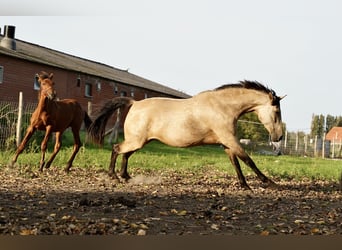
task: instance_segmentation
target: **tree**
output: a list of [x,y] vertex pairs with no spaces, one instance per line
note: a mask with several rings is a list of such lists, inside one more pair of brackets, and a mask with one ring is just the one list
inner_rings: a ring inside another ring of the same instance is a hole
[[247,113],[242,116],[239,120],[237,126],[237,134],[238,138],[242,138],[249,139],[253,141],[268,141],[269,136],[267,131],[264,126],[259,120],[256,114],[254,113]]
[[330,131],[332,127],[336,126],[337,117],[335,117],[331,115],[328,114],[326,117],[326,121],[325,132],[326,132]]
[[325,126],[324,128],[325,123],[325,119],[324,115],[317,115],[313,114],[311,126],[311,135],[312,137],[319,136],[317,137],[322,137],[325,131]]
[[324,115],[317,115],[313,114],[312,118],[311,127],[311,136],[314,137],[317,135],[318,137],[322,137],[324,133],[326,133],[331,130],[332,127],[342,127],[342,116],[333,116],[329,114],[328,114],[325,119]]

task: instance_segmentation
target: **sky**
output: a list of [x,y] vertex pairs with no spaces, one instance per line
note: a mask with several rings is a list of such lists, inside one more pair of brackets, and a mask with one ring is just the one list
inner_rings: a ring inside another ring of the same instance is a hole
[[341,96],[342,34],[342,1],[336,0],[235,0],[174,0],[170,1],[154,0],[99,0],[91,2],[87,0],[61,1],[33,0],[29,1],[9,0],[0,0],[0,26],[3,33],[3,25],[16,25],[16,38],[73,55],[103,63],[122,69],[127,69],[132,73],[191,95],[229,83],[235,83],[241,80],[256,80],[268,86],[280,96],[287,95],[281,102],[282,116],[288,130],[310,132],[312,114],[342,116]]

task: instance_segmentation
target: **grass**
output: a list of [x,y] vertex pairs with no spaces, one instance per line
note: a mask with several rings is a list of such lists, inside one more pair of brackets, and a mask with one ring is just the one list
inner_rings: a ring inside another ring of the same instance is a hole
[[[214,145],[195,147],[185,149],[170,147],[154,140],[132,156],[129,161],[129,172],[133,172],[137,169],[142,169],[148,171],[170,169],[177,171],[182,171],[186,170],[195,172],[204,168],[215,168],[230,175],[235,175],[235,171],[224,152],[220,146]],[[282,179],[301,179],[306,178],[314,180],[327,180],[338,181],[342,172],[342,162],[338,160],[315,158],[311,158],[292,156],[264,156],[251,153],[250,155],[260,170],[270,177],[278,177]],[[90,145],[83,146],[74,161],[74,167],[94,167],[108,169],[111,152],[111,146],[107,144],[102,149],[96,146]],[[64,167],[72,152],[72,140],[67,136],[63,143],[64,145],[54,161],[53,166]],[[40,159],[40,150],[33,152],[26,152],[21,154],[18,159],[19,165],[32,165],[38,167]],[[0,152],[0,166],[9,163],[14,153],[13,151]],[[246,175],[255,175],[245,164],[241,163],[243,173]],[[51,142],[46,158],[50,156],[53,146]],[[120,165],[121,156],[118,162]]]

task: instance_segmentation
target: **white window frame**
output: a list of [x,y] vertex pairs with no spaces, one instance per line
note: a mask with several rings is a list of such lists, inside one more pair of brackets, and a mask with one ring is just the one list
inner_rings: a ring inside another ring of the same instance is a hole
[[92,84],[90,83],[86,83],[85,86],[85,96],[88,97],[92,97]]
[[40,85],[38,81],[38,76],[37,78],[35,74],[34,79],[34,84],[33,88],[34,90],[38,90],[39,92],[40,88]]
[[4,67],[2,66],[0,66],[0,84],[3,83],[4,73]]

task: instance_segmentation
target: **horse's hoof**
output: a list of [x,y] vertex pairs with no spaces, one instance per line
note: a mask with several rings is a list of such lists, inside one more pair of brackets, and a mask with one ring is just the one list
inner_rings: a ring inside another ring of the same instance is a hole
[[109,176],[113,181],[113,182],[117,184],[121,182],[120,181],[117,175],[114,173],[109,172],[108,174]]
[[279,185],[274,182],[270,180],[267,180],[269,181],[265,184],[268,185],[265,187],[272,189],[278,189],[281,187]]
[[128,173],[125,173],[120,175],[125,181],[126,182],[130,181],[128,180],[131,179],[130,175]]
[[111,179],[113,180],[113,184],[120,184],[121,183],[119,179],[113,178],[115,179]]
[[241,188],[246,191],[252,191],[252,189],[248,186],[250,185],[245,184],[240,186],[242,187]]
[[46,167],[45,162],[44,162],[40,164],[39,171],[42,172],[44,167],[45,165]]

